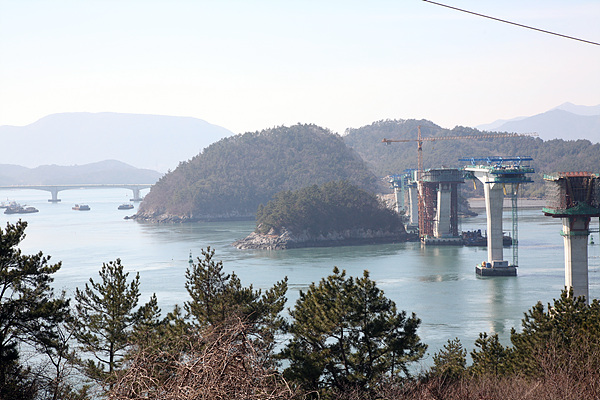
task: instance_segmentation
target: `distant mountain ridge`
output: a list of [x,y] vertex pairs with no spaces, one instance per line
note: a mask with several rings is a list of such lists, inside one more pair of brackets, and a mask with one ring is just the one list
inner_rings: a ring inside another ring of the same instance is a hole
[[537,132],[543,140],[561,139],[566,140],[570,140],[587,139],[594,143],[600,143],[600,115],[596,115],[588,116],[578,115],[559,109],[555,109],[534,116],[517,121],[511,121],[504,124],[497,129],[500,131],[504,131],[521,133],[530,132]]
[[47,165],[34,168],[30,168],[7,164],[0,164],[0,186],[19,185],[48,185],[71,184],[90,184],[155,183],[163,174],[153,170],[136,168],[116,160],[107,160],[105,161],[77,166],[69,166]]
[[600,105],[594,106],[583,106],[570,103],[565,103],[561,105],[543,113],[527,117],[519,117],[508,120],[499,120],[489,124],[480,125],[475,128],[488,131],[527,133],[525,132],[537,132],[540,138],[544,140],[560,139],[569,140],[587,139],[593,143],[600,143]]
[[600,105],[591,106],[577,105],[567,102],[556,107],[552,110],[558,109],[559,110],[567,111],[574,114],[583,116],[587,116],[600,115]]
[[18,165],[33,168],[42,165],[81,165],[106,160],[118,160],[135,167],[165,172],[170,169],[175,169],[180,162],[190,159],[211,144],[234,133],[224,128],[196,118],[155,115],[111,113],[91,113],[80,112],[53,114],[45,117],[27,126],[0,126],[0,141],[5,149],[11,149],[2,154],[2,163]]

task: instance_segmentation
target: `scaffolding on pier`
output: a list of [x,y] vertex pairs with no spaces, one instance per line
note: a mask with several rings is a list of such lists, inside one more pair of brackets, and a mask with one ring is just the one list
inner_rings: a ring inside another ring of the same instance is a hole
[[546,187],[547,206],[543,210],[546,215],[556,217],[585,216],[600,216],[600,178],[596,175],[589,172],[559,172],[559,173],[548,175],[544,175],[544,180],[549,183]]
[[423,218],[419,218],[419,231],[421,237],[429,236],[435,236],[434,225],[437,221],[438,203],[438,192],[444,190],[450,192],[450,199],[449,232],[446,232],[452,237],[459,237],[458,220],[458,184],[464,183],[463,173],[460,169],[452,168],[437,168],[423,171],[421,183],[422,187],[422,194],[421,198],[422,208],[419,212],[423,214]]
[[[534,168],[527,164],[532,158],[528,156],[505,157],[497,156],[492,157],[476,158],[461,158],[460,161],[470,161],[471,165],[466,169],[485,171],[487,174],[486,184],[502,184],[504,195],[509,197],[511,201],[512,233],[511,231],[512,245],[512,266],[519,266],[518,255],[518,200],[519,188],[521,184],[533,181],[525,174],[530,174],[535,172]],[[471,178],[476,179],[472,174]]]

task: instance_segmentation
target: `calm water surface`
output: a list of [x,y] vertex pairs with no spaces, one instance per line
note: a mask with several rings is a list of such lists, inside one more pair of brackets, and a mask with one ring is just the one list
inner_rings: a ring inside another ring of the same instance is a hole
[[[371,276],[400,309],[415,313],[423,321],[419,333],[423,342],[429,345],[429,356],[423,364],[431,364],[431,356],[449,340],[457,336],[470,351],[480,331],[499,333],[503,345],[509,344],[510,328],[519,327],[523,314],[539,300],[546,304],[559,296],[564,284],[564,260],[560,221],[545,216],[538,210],[521,210],[519,222],[519,269],[517,277],[480,278],[474,272],[475,265],[486,259],[487,249],[474,247],[421,247],[418,243],[273,251],[238,250],[230,245],[234,240],[244,237],[254,229],[254,222],[239,222],[163,225],[139,223],[122,219],[137,210],[117,210],[118,205],[127,201],[133,194],[125,189],[86,189],[59,192],[62,202],[54,204],[48,202],[49,192],[30,190],[0,191],[0,200],[8,199],[39,208],[39,213],[27,215],[0,215],[2,227],[21,218],[28,222],[27,235],[21,247],[25,255],[41,251],[55,262],[62,261],[62,267],[55,277],[55,286],[72,294],[76,287],[83,287],[90,277],[97,280],[101,264],[120,258],[127,271],[140,272],[143,303],[155,292],[164,314],[186,300],[185,275],[190,252],[196,257],[208,246],[215,249],[217,259],[222,260],[226,271],[235,271],[244,284],[264,289],[286,276],[289,280],[288,306],[293,306],[300,290],[330,274],[335,265],[353,276],[360,276],[366,268]],[[600,298],[600,245],[589,245],[590,298]],[[462,220],[462,230],[485,229],[485,215]],[[92,211],[75,211],[70,208],[76,203],[88,204]],[[511,228],[510,212],[505,212],[504,230]],[[512,261],[512,250],[506,248],[504,258]],[[598,229],[598,219],[592,222],[592,228]],[[598,233],[593,233],[594,241],[599,244]]]

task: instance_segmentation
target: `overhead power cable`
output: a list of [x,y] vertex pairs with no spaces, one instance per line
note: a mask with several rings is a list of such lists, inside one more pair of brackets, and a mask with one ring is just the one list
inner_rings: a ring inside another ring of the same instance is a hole
[[533,27],[509,21],[486,15],[463,9],[432,1],[428,0],[423,0],[423,1],[455,10],[479,16],[501,22],[525,28],[553,35],[586,43],[594,45],[600,46],[600,43],[586,40],[566,35]]

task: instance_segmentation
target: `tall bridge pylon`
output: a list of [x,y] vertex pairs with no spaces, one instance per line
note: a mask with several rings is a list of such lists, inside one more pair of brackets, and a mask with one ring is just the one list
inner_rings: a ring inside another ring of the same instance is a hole
[[[464,170],[469,172],[472,178],[483,182],[486,208],[487,226],[487,260],[476,266],[476,274],[484,276],[516,276],[518,264],[517,199],[519,185],[533,181],[526,174],[535,173],[534,169],[528,165],[521,165],[525,161],[531,161],[532,157],[488,157],[484,158],[464,158],[459,161],[470,161],[471,165],[465,167]],[[503,229],[502,225],[503,203],[505,195],[510,195],[512,199],[513,235],[513,263],[509,266],[509,262],[504,260],[503,251]]]
[[600,177],[589,172],[561,172],[551,175],[545,175],[544,179],[548,184],[547,207],[543,208],[544,215],[556,218],[561,218],[563,227],[561,234],[564,240],[565,274],[565,287],[572,288],[574,297],[583,296],[589,301],[588,260],[588,237],[590,233],[589,223],[592,217],[600,217]]

